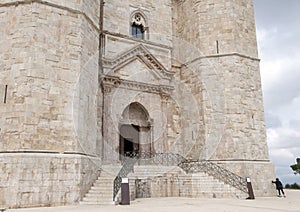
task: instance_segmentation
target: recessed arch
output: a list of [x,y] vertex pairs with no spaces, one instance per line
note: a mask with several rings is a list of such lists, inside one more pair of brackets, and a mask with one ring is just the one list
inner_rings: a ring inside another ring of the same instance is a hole
[[151,126],[150,117],[148,112],[144,106],[138,102],[132,102],[123,111],[119,126],[119,147],[120,161],[125,156],[129,154],[138,154],[142,152],[146,152],[150,155],[153,150],[151,130]]
[[[132,102],[132,103],[128,105],[125,109],[122,114],[122,119],[125,120],[133,122],[138,122],[145,122],[145,123],[149,121],[149,114],[145,107],[141,104],[137,102]],[[133,124],[135,123],[131,123]]]

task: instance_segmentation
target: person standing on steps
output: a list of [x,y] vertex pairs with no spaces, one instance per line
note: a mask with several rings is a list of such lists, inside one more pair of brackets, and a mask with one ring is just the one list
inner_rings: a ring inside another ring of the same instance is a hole
[[272,181],[272,183],[275,183],[276,187],[276,188],[278,191],[279,197],[281,197],[281,191],[284,197],[286,197],[284,191],[283,190],[283,186],[281,182],[277,177],[276,180],[277,181]]

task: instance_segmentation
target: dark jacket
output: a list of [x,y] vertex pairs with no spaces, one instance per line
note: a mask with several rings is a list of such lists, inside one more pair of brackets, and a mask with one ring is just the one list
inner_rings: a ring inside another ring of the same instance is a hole
[[277,181],[272,181],[272,183],[275,183],[277,191],[279,189],[283,189],[283,186],[280,180],[278,179],[275,180]]

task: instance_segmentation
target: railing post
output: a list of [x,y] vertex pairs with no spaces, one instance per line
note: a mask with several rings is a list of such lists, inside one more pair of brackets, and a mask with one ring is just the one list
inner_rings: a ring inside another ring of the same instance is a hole
[[247,199],[255,199],[253,190],[251,182],[251,180],[248,176],[248,178],[246,178],[247,183],[247,187],[249,196]]
[[[179,154],[169,153],[154,153],[150,152],[150,154],[147,152],[128,152],[124,154],[123,166],[116,177],[114,183],[114,198],[115,198],[121,186],[121,178],[127,176],[127,174],[133,171],[134,165],[137,161],[143,160],[149,158],[151,162],[155,164],[168,165],[176,165],[183,169],[187,173],[193,173],[201,171],[213,176],[232,186],[233,186],[246,193],[248,190],[249,195],[249,199],[254,199],[254,195],[250,179],[246,181],[245,179],[226,169],[210,161],[206,160],[194,160],[191,158],[186,159]],[[247,181],[247,186],[245,185]]]

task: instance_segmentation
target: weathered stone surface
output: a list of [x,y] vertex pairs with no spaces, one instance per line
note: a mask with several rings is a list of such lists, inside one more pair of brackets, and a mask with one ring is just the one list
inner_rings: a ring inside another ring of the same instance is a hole
[[[127,151],[159,153],[178,153],[187,158],[211,160],[218,162],[239,175],[252,178],[257,195],[271,195],[270,186],[265,186],[274,176],[274,170],[270,163],[267,149],[261,86],[252,0],[221,0],[217,1],[169,0],[152,1],[146,0],[103,1],[99,0],[31,0],[0,0],[0,153],[0,165],[6,173],[1,178],[0,194],[9,193],[11,198],[0,198],[1,204],[10,207],[22,207],[44,205],[59,205],[77,202],[89,188],[95,177],[100,164],[118,164]],[[201,186],[194,191],[183,191],[182,196],[201,196]],[[172,175],[158,180],[168,192],[171,187],[164,184],[173,180]],[[131,33],[135,27],[143,31],[143,39]],[[55,183],[57,193],[52,189]],[[149,192],[137,195],[147,196]],[[180,192],[176,190],[169,195]]]
[[38,153],[8,153],[0,155],[0,164],[2,172],[0,179],[0,186],[1,192],[0,197],[0,205],[3,207],[25,207],[48,206],[54,206],[72,204],[80,201],[83,196],[88,190],[96,178],[100,165],[100,161],[96,158],[74,155]]

